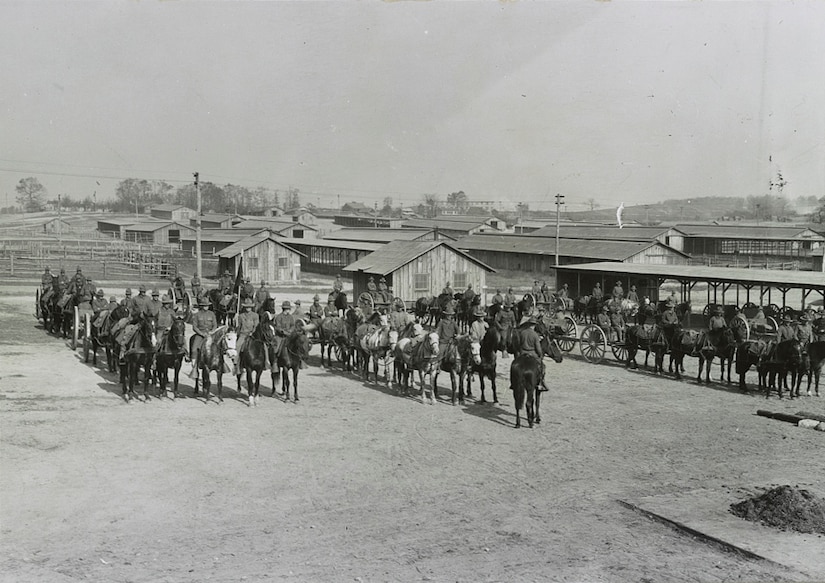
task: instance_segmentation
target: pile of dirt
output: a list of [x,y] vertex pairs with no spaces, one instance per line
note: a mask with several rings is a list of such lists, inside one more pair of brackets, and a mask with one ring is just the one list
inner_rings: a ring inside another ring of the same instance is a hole
[[731,505],[730,510],[732,514],[749,521],[759,522],[767,526],[804,533],[812,533],[825,534],[825,499],[817,496],[806,490],[784,485],[773,488],[758,496]]

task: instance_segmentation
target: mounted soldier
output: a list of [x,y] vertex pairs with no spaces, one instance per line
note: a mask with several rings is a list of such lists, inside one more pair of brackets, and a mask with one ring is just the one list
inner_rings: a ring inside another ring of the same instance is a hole
[[69,283],[67,292],[77,298],[81,297],[86,282],[85,278],[80,267],[78,267],[75,275]]
[[295,329],[295,320],[293,316],[290,312],[292,306],[289,300],[285,300],[282,304],[282,312],[274,317],[272,321],[275,333],[274,354],[279,354],[285,338],[291,334]]
[[609,311],[609,307],[606,303],[602,307],[601,312],[597,316],[596,320],[596,324],[606,333],[608,333],[611,327],[611,324]]
[[224,296],[233,294],[234,282],[230,271],[226,269],[221,277],[219,281],[219,288]]
[[639,300],[637,292],[636,287],[635,285],[631,285],[629,291],[627,295],[627,299],[638,304],[639,304]]
[[172,288],[174,296],[173,303],[182,300],[186,296],[185,283],[183,279],[179,274],[172,279]]
[[237,331],[237,348],[235,356],[236,374],[242,375],[246,372],[240,368],[240,354],[245,349],[248,339],[258,326],[260,320],[257,312],[253,311],[254,304],[251,298],[246,298],[241,305],[242,311],[238,318]]
[[324,307],[324,318],[335,317],[339,317],[338,310],[335,306],[334,299],[329,299],[327,306]]
[[509,287],[507,292],[504,296],[504,300],[503,304],[509,301],[511,305],[515,305],[516,301],[517,301],[514,293],[514,289],[511,287]]
[[240,289],[240,297],[241,301],[248,299],[252,300],[255,295],[255,289],[251,282],[251,277],[247,276],[244,283]]
[[266,281],[262,279],[260,288],[255,292],[254,299],[255,311],[259,312],[261,308],[269,297],[270,293],[267,287]]
[[404,329],[411,320],[411,316],[406,311],[405,306],[402,300],[399,299],[394,302],[393,309],[389,316],[389,321],[390,329],[400,332]]
[[65,269],[61,268],[58,277],[58,282],[59,290],[61,293],[67,290],[70,282],[65,272]]
[[533,285],[531,289],[531,294],[538,299],[541,293],[541,285],[539,281],[540,280],[534,280],[534,281]]
[[568,284],[566,283],[556,291],[556,297],[561,301],[562,305],[562,309],[570,309],[572,306],[572,301],[569,297],[569,291]]
[[162,306],[162,304],[159,298],[159,292],[157,289],[153,289],[151,293],[151,299],[145,303],[145,314],[157,319],[160,313]]
[[54,278],[51,273],[49,267],[45,267],[44,272],[41,277],[41,295],[52,289],[54,284]]
[[543,350],[541,344],[541,338],[535,330],[535,326],[538,320],[533,316],[527,316],[520,324],[514,335],[514,355],[516,358],[523,355],[529,355],[537,359],[540,364],[540,377],[539,390],[546,391],[548,390],[544,380],[545,372],[545,368],[543,360]]
[[442,317],[439,321],[435,331],[438,334],[440,346],[445,347],[458,335],[458,327],[455,321],[455,312],[452,306],[448,306],[443,312]]
[[447,282],[441,293],[449,295],[451,299],[452,298],[456,295],[452,287],[450,282]]
[[474,320],[472,324],[470,325],[468,334],[471,342],[476,342],[480,344],[490,325],[485,320],[486,312],[481,305],[475,307],[473,312]]
[[463,296],[464,300],[466,301],[468,306],[472,305],[472,303],[476,295],[474,290],[472,284],[468,284],[467,289],[464,291]]
[[505,348],[504,353],[506,355],[506,348],[509,344],[511,336],[516,324],[516,319],[515,314],[512,310],[513,302],[506,298],[502,309],[496,314],[494,322],[497,330],[499,331],[503,344]]
[[596,282],[596,283],[592,291],[592,298],[596,300],[597,301],[601,301],[603,298],[603,292],[602,290],[599,282]]
[[546,283],[546,281],[542,281],[540,289],[540,293],[541,295],[537,297],[537,301],[547,302],[551,301],[551,293],[549,288]]
[[293,317],[296,321],[305,317],[305,312],[302,306],[301,299],[296,299],[294,303],[294,309],[292,313]]
[[796,329],[795,337],[802,345],[803,354],[807,354],[809,345],[813,338],[813,330],[810,321],[811,320],[807,313],[803,313],[800,317],[800,321]]
[[199,304],[200,308],[193,318],[192,325],[194,334],[190,339],[190,351],[193,368],[189,376],[197,375],[200,350],[201,350],[207,337],[217,328],[217,320],[215,314],[211,310],[211,303],[208,298],[202,297]]
[[495,305],[500,304],[498,305],[503,305],[504,301],[504,297],[502,296],[501,291],[500,289],[496,289],[496,292],[492,299],[492,304]]
[[172,324],[176,318],[176,314],[174,310],[174,300],[169,296],[164,294],[161,301],[161,307],[158,313],[156,324],[156,328],[159,346],[162,346],[166,335]]
[[[724,310],[722,306],[716,306],[714,313],[709,320],[708,325],[708,333],[711,343],[715,345],[718,344],[723,332],[728,326],[724,316]],[[671,303],[669,299],[667,303]]]
[[132,299],[132,290],[129,288],[127,288],[124,293],[124,298],[119,304],[127,308],[130,308],[131,303]]

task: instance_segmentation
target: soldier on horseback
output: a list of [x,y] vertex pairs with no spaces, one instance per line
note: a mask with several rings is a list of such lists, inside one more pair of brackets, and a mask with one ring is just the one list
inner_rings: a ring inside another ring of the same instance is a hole
[[176,315],[174,308],[174,303],[172,298],[165,294],[161,301],[161,307],[158,313],[156,324],[156,330],[158,334],[158,340],[159,346],[163,346],[164,341],[167,333],[175,319]]
[[317,331],[317,326],[320,326],[320,322],[324,317],[324,307],[320,303],[320,298],[318,294],[313,295],[313,302],[310,306],[308,311],[308,315],[310,323],[315,325]]
[[784,314],[782,317],[781,323],[778,328],[777,333],[777,342],[781,342],[787,340],[791,340],[796,338],[796,332],[792,324],[792,317],[788,314]]
[[338,310],[335,306],[334,299],[330,298],[329,297],[327,306],[324,307],[324,318],[335,317],[339,317]]
[[282,312],[273,318],[273,326],[276,337],[274,345],[274,354],[279,354],[285,338],[295,330],[295,319],[290,312],[292,306],[290,300],[285,300],[282,304]]
[[389,318],[390,329],[395,331],[400,332],[405,328],[410,321],[410,315],[406,312],[404,302],[400,299],[395,302],[393,307],[394,311],[390,313]]
[[[193,367],[191,375],[197,375],[200,352],[206,339],[213,331],[217,329],[217,320],[215,314],[211,310],[211,303],[208,298],[202,297],[199,303],[200,309],[195,315],[193,319],[192,324],[194,334],[190,340],[190,351]],[[208,385],[208,378],[204,378],[204,386]]]
[[343,283],[341,279],[341,275],[337,273],[335,281],[333,283],[333,292],[336,296],[339,293],[343,291]]
[[270,293],[266,285],[266,281],[262,279],[260,288],[256,291],[254,297],[254,301],[255,311],[259,312],[266,301],[269,297]]
[[450,298],[453,298],[455,294],[450,282],[448,281],[445,286],[442,290],[441,294],[446,294],[450,296]]
[[445,347],[458,335],[458,327],[454,318],[455,312],[452,306],[448,306],[446,310],[444,311],[435,331],[439,335],[440,346]]
[[251,277],[247,276],[244,283],[240,288],[240,300],[242,301],[248,299],[252,300],[255,294],[255,289],[251,282]]
[[463,298],[465,301],[467,306],[471,306],[474,299],[476,295],[476,293],[473,289],[472,283],[469,283],[465,292],[464,290]]
[[53,287],[53,277],[51,273],[49,267],[45,267],[44,272],[41,277],[41,292],[45,293]]
[[810,318],[807,313],[803,313],[800,317],[800,321],[796,329],[795,337],[802,345],[803,354],[807,354],[809,345],[813,336],[813,330],[810,322]]
[[199,303],[202,293],[201,281],[197,274],[192,277],[190,282],[193,296],[196,303]]
[[481,305],[475,307],[475,309],[473,313],[474,321],[470,326],[468,335],[471,342],[476,342],[480,344],[490,325],[484,320],[486,312]]
[[568,283],[564,283],[556,292],[556,297],[560,300],[562,305],[562,309],[569,309],[572,305],[572,301],[569,297]]
[[68,293],[78,298],[82,295],[82,292],[86,282],[85,278],[82,274],[82,270],[79,266],[75,275],[69,283],[68,289]]
[[504,302],[502,302],[506,304],[509,301],[512,307],[516,302],[517,301],[514,293],[514,289],[511,287],[509,287],[507,292],[504,296]]
[[162,304],[159,298],[159,292],[157,289],[153,289],[151,293],[151,299],[145,303],[145,314],[157,319],[160,313],[162,306]]
[[592,298],[597,301],[601,301],[603,298],[603,292],[602,290],[599,282],[596,282],[591,295]]
[[97,289],[95,298],[92,300],[91,305],[94,317],[97,318],[100,314],[100,312],[107,309],[109,305],[104,296],[104,291],[101,289]]
[[249,337],[257,327],[259,323],[259,316],[257,312],[253,311],[254,304],[251,298],[246,298],[241,305],[243,312],[238,316],[236,349],[235,357],[236,374],[241,375],[246,371],[239,368],[240,362],[240,354],[245,348]]
[[630,290],[627,295],[627,299],[637,304],[639,303],[639,300],[635,285],[631,285]]
[[544,380],[545,372],[545,366],[543,360],[543,350],[541,344],[541,338],[535,330],[535,326],[538,320],[533,316],[529,316],[520,324],[514,335],[514,355],[516,358],[523,355],[529,355],[537,359],[540,365],[540,381],[538,390],[543,391],[548,390]]

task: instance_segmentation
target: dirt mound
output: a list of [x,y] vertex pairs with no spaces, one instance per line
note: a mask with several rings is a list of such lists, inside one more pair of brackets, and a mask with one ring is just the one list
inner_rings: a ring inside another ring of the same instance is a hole
[[749,521],[759,522],[765,525],[785,530],[791,530],[803,533],[812,533],[825,534],[825,499],[817,496],[806,490],[785,485],[773,488],[761,495],[731,505],[730,510],[732,514]]

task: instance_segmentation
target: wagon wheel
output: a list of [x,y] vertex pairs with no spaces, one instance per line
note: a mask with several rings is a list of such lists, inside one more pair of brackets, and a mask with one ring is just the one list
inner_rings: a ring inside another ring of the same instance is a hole
[[786,316],[786,315],[792,318],[796,317],[796,311],[792,308],[789,306],[784,306],[778,310],[778,315],[782,316]]
[[611,350],[616,360],[623,363],[627,361],[628,350],[625,343],[615,342],[610,344]]
[[78,342],[79,337],[79,333],[80,319],[78,306],[74,306],[74,311],[73,328],[71,342],[71,346],[72,350],[76,350]]
[[772,329],[771,333],[774,334],[778,331],[778,324],[775,318],[768,316],[767,320],[769,324]]
[[704,318],[709,318],[713,309],[715,309],[716,304],[707,304],[703,309],[702,314]]
[[40,319],[42,316],[40,296],[40,290],[39,287],[36,291],[35,310],[35,315],[37,319]]
[[336,343],[335,345],[334,343],[334,350],[336,358],[339,362],[343,362],[344,358],[343,351],[340,345]]
[[574,346],[579,336],[576,322],[571,316],[565,316],[561,324],[564,335],[561,337],[557,338],[557,342],[561,350],[565,352],[570,352]]
[[740,312],[731,319],[730,324],[731,329],[733,330],[737,337],[743,341],[749,340],[750,336],[750,327],[746,318]]
[[581,353],[587,361],[595,364],[602,360],[607,349],[607,344],[605,335],[600,327],[591,324],[585,327],[582,333],[580,345]]
[[390,304],[390,309],[394,308],[395,305],[399,303],[404,306],[404,311],[407,311],[407,304],[401,297],[397,296],[393,297]]
[[362,292],[359,296],[358,301],[359,305],[362,305],[371,309],[369,310],[374,310],[374,300],[372,296],[369,292]]
[[83,350],[84,362],[88,362],[89,354],[91,346],[91,316],[88,312],[84,316],[84,323],[83,346]]

